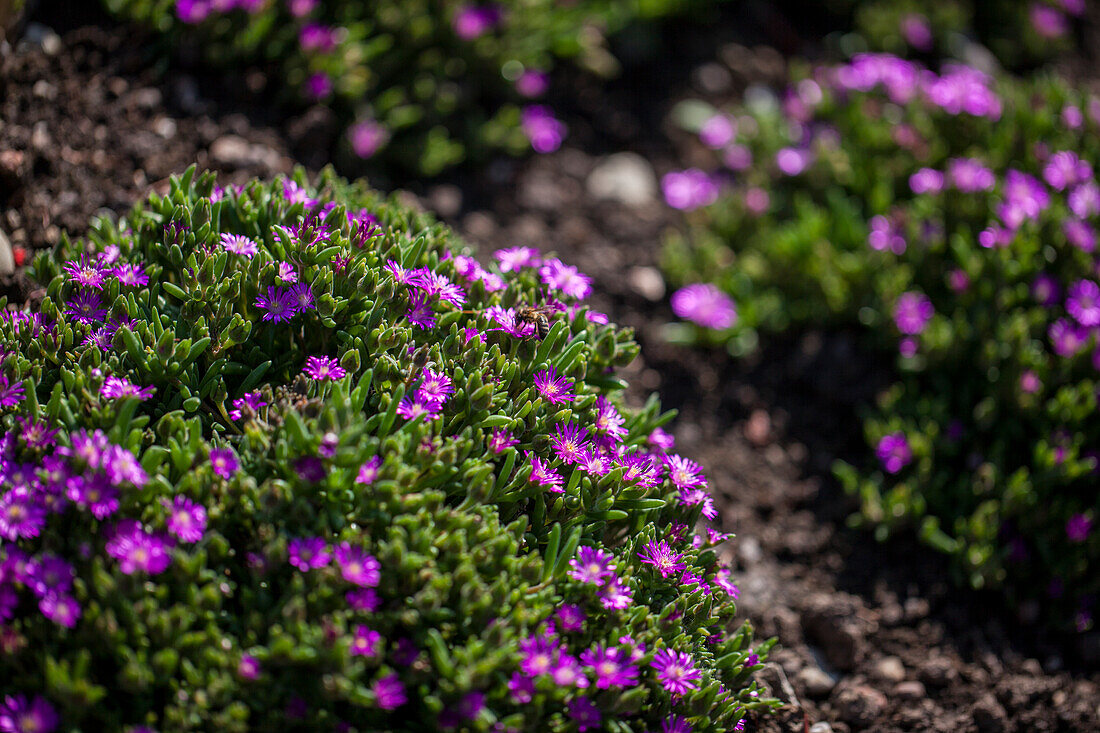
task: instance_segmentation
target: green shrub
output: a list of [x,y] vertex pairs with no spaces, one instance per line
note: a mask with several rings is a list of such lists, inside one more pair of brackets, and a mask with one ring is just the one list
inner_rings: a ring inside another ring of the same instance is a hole
[[573,59],[602,75],[613,74],[618,65],[605,46],[606,37],[634,22],[703,6],[701,0],[574,0],[516,0],[472,2],[457,0],[384,0],[375,3],[344,0],[225,0],[103,0],[111,11],[166,33],[173,44],[194,47],[218,67],[230,69],[249,62],[272,65],[283,103],[293,105],[316,102],[330,107],[347,131],[338,157],[342,168],[361,169],[357,159],[375,157],[402,170],[433,176],[470,156],[481,157],[490,150],[547,152],[557,148],[566,131],[547,106],[535,101],[545,96],[549,73],[560,59]]
[[[585,730],[602,717],[608,731],[648,731],[679,715],[696,730],[729,730],[751,709],[768,706],[749,677],[771,644],[752,647],[752,627],[733,621],[736,590],[715,555],[723,534],[693,527],[713,510],[698,466],[673,454],[655,398],[639,411],[618,410],[616,394],[625,386],[612,371],[638,353],[630,334],[578,303],[591,287],[575,269],[523,247],[500,253],[501,268],[486,269],[456,250],[451,232],[422,215],[325,173],[314,190],[302,177],[224,191],[192,170],[116,224],[100,219],[85,242],[63,243],[35,259],[31,274],[46,290],[36,310],[4,310],[1,367],[0,615],[5,653],[0,656],[0,715],[60,716],[66,729],[292,730]],[[546,338],[510,310],[534,299],[548,292]]]
[[[1094,172],[1100,164],[1100,103],[1055,80],[995,81],[965,67],[947,67],[938,75],[895,57],[870,54],[795,82],[780,100],[759,95],[748,107],[735,111],[735,136],[714,134],[730,126],[699,102],[678,109],[678,119],[713,143],[724,136],[719,155],[739,170],[722,195],[671,198],[688,212],[688,235],[669,241],[665,266],[679,283],[709,279],[737,301],[740,321],[718,332],[674,323],[671,335],[726,343],[735,355],[755,347],[756,329],[777,330],[804,325],[862,327],[870,354],[895,355],[897,380],[863,424],[879,460],[859,467],[838,466],[839,477],[862,500],[863,516],[880,537],[901,528],[916,529],[929,544],[956,557],[961,576],[974,587],[1002,586],[1017,602],[1040,603],[1051,619],[1087,629],[1099,588],[1100,534],[1090,530],[1100,511],[1096,493],[1100,428],[1097,406],[1100,318],[1095,224],[1100,204]],[[697,305],[680,314],[703,322]]]

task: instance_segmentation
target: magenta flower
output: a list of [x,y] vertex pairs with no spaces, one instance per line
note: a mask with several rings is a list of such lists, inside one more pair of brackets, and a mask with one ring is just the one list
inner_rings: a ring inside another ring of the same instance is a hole
[[1042,387],[1042,382],[1036,373],[1031,370],[1026,370],[1021,374],[1020,381],[1020,391],[1026,394],[1034,394],[1040,391]]
[[514,82],[515,89],[521,95],[528,98],[532,98],[540,96],[545,93],[549,86],[549,75],[543,71],[528,69],[523,72]]
[[532,470],[528,480],[532,483],[539,486],[545,487],[550,491],[556,493],[564,493],[562,476],[552,469],[537,456],[529,454]]
[[277,263],[277,277],[284,282],[290,284],[297,283],[299,278],[293,264],[289,262],[281,261]]
[[577,556],[570,561],[569,577],[583,583],[600,586],[604,585],[608,580],[616,577],[615,572],[611,564],[612,556],[604,551],[583,545],[578,548]]
[[971,158],[954,158],[949,161],[947,176],[953,186],[960,191],[965,192],[991,191],[996,183],[996,178],[992,170],[984,165],[981,161]]
[[361,465],[357,475],[355,483],[365,485],[371,485],[378,477],[380,472],[381,460],[380,456],[375,456]]
[[171,542],[162,535],[147,533],[136,520],[127,519],[118,523],[106,545],[107,554],[120,561],[120,570],[125,574],[130,575],[140,571],[153,575],[163,572],[171,562]]
[[672,449],[675,444],[675,438],[666,431],[661,428],[656,428],[650,434],[647,439],[649,444],[661,451],[667,451]]
[[21,381],[10,382],[6,375],[0,372],[0,408],[12,407],[20,403],[24,397],[24,387]]
[[628,433],[625,427],[625,420],[614,405],[601,395],[596,400],[597,413],[593,423],[595,431],[617,443],[622,441]]
[[231,448],[210,449],[210,462],[215,474],[225,479],[229,479],[239,468],[239,463]]
[[289,294],[294,303],[296,313],[302,313],[307,311],[316,309],[314,296],[310,286],[306,283],[300,282],[291,286],[289,290]]
[[783,174],[789,176],[795,176],[805,171],[808,166],[812,163],[814,157],[811,151],[805,148],[799,148],[787,147],[778,151],[776,155],[776,165]]
[[907,244],[900,227],[884,216],[878,215],[870,220],[870,231],[868,237],[868,246],[877,251],[889,251],[896,255],[902,255],[906,250]]
[[705,489],[698,488],[689,490],[681,490],[678,496],[678,501],[681,505],[688,506],[692,506],[701,505],[701,512],[702,516],[708,519],[714,519],[718,517],[718,512],[714,503],[713,499]]
[[11,543],[20,538],[30,538],[38,536],[46,521],[47,512],[28,487],[15,487],[0,496],[0,536]]
[[331,78],[323,72],[316,72],[308,77],[305,83],[304,90],[306,96],[316,101],[319,101],[329,96],[333,91],[333,83]]
[[1058,281],[1050,275],[1045,273],[1041,273],[1036,277],[1031,286],[1031,293],[1033,298],[1039,303],[1045,306],[1051,306],[1057,303],[1061,298],[1061,290]]
[[574,401],[574,396],[571,392],[573,382],[558,374],[552,366],[537,373],[533,380],[537,390],[544,400],[551,405],[558,405]]
[[1064,318],[1059,318],[1048,327],[1048,336],[1055,354],[1065,358],[1072,358],[1085,348],[1089,337],[1088,331]]
[[537,153],[543,154],[552,152],[558,149],[567,132],[566,125],[554,117],[550,108],[542,105],[531,105],[523,109],[521,113],[521,129],[530,141],[533,150]]
[[156,389],[152,386],[141,388],[134,384],[124,377],[108,376],[105,380],[100,391],[101,396],[108,399],[117,399],[127,397],[135,397],[143,401],[149,398]]
[[318,537],[311,538],[300,538],[291,540],[288,547],[288,560],[291,565],[304,572],[328,565],[332,558],[331,553],[323,539]]
[[149,284],[149,278],[141,264],[122,263],[110,270],[110,274],[114,275],[121,285],[131,287],[143,287]]
[[[207,520],[207,514],[204,507],[195,503],[186,497],[177,495],[171,505],[171,510],[167,525],[169,532],[182,541],[188,543],[194,543],[201,540],[206,528]],[[168,500],[164,500],[166,505]]]
[[80,506],[85,507],[98,519],[104,519],[117,511],[119,504],[118,498],[119,494],[118,489],[110,484],[107,478],[101,474],[92,474],[87,476],[70,476],[66,482],[66,494],[67,498]]
[[569,716],[577,725],[577,730],[583,733],[591,729],[601,728],[602,716],[599,710],[588,698],[582,697],[576,697],[567,704],[567,712]]
[[51,593],[41,598],[39,605],[39,609],[44,616],[55,623],[66,628],[73,628],[83,612],[78,603],[70,596]]
[[51,733],[55,731],[60,722],[59,717],[49,702],[40,696],[35,696],[30,702],[24,695],[8,695],[0,707],[0,731],[7,733]]
[[492,4],[479,6],[467,5],[459,8],[452,20],[452,27],[456,35],[462,40],[472,40],[488,32],[498,25],[503,18],[503,11],[499,6]]
[[1084,514],[1078,513],[1070,517],[1066,524],[1066,535],[1070,542],[1079,543],[1086,541],[1091,531],[1092,525],[1092,520]]
[[894,308],[894,318],[896,326],[901,333],[909,335],[917,335],[923,332],[928,321],[932,318],[934,311],[931,301],[923,294],[916,292],[907,292],[899,295]]
[[371,685],[371,690],[379,707],[384,710],[393,710],[405,704],[407,700],[405,689],[397,674],[390,674],[374,681]]
[[410,295],[410,308],[406,315],[410,323],[414,326],[422,330],[428,330],[436,325],[436,317],[429,300],[422,292],[415,292]]
[[1067,200],[1069,208],[1078,218],[1085,219],[1100,213],[1100,189],[1094,181],[1088,181],[1073,188]]
[[667,578],[683,570],[686,566],[682,554],[674,552],[665,540],[655,541],[651,540],[646,545],[643,551],[638,553],[643,563],[651,565],[660,573],[663,578]]
[[333,357],[325,356],[316,357],[314,356],[307,359],[303,372],[308,377],[316,381],[330,381],[340,379],[346,376],[346,370],[338,364],[337,360]]
[[1079,219],[1071,218],[1067,218],[1062,223],[1062,230],[1068,242],[1072,245],[1085,252],[1092,252],[1096,249],[1097,241],[1097,234],[1089,224]]
[[1100,287],[1095,282],[1088,280],[1079,280],[1068,288],[1066,300],[1066,310],[1079,324],[1085,327],[1092,327],[1100,325]]
[[493,430],[488,441],[488,448],[495,454],[499,454],[508,448],[517,445],[519,441],[514,438],[511,433],[501,427]]
[[297,312],[295,301],[289,290],[268,285],[266,296],[257,296],[254,303],[256,307],[266,311],[262,317],[262,321],[272,321],[280,323],[289,321]]
[[565,264],[556,258],[544,260],[539,270],[540,278],[545,285],[575,299],[583,299],[590,296],[592,279],[580,272],[576,267]]
[[258,391],[254,391],[245,394],[240,398],[233,400],[233,406],[235,409],[229,412],[229,416],[235,420],[241,419],[246,408],[251,413],[255,413],[262,407],[268,404],[262,400],[262,394]]
[[699,132],[700,141],[705,145],[714,149],[722,149],[735,138],[737,131],[736,119],[727,114],[715,114],[704,122]]
[[396,413],[407,420],[411,420],[425,415],[428,419],[434,419],[441,414],[439,406],[434,403],[427,403],[408,397],[404,397],[399,403]]
[[710,284],[696,283],[682,288],[674,293],[671,299],[672,310],[678,316],[705,328],[724,329],[731,327],[736,323],[737,315],[733,301],[716,287]]
[[588,444],[588,431],[570,422],[566,427],[558,426],[557,430],[551,441],[555,452],[561,461],[567,464],[576,464],[581,462]]
[[99,262],[83,253],[78,260],[64,263],[64,269],[68,274],[71,281],[85,288],[96,290],[102,290],[105,279],[105,273]]
[[1035,1],[1030,7],[1029,15],[1032,26],[1041,37],[1048,38],[1059,38],[1065,36],[1069,30],[1068,20],[1064,14],[1055,8]]
[[662,191],[666,202],[670,207],[681,210],[692,210],[712,204],[717,200],[719,193],[719,187],[716,181],[705,172],[697,168],[692,168],[681,171],[669,172],[662,177],[661,184]]
[[693,657],[687,653],[662,649],[657,651],[651,664],[656,671],[658,680],[667,691],[674,695],[684,695],[690,690],[699,689],[695,681],[701,678],[701,672],[695,667]]
[[317,23],[307,23],[299,30],[299,45],[304,52],[310,52],[331,53],[336,48],[336,32],[333,28]]
[[611,463],[610,459],[597,449],[585,449],[582,454],[580,459],[577,464],[582,470],[592,476],[603,476],[609,474],[611,467]]
[[421,372],[421,382],[416,394],[417,401],[442,406],[454,392],[452,380],[444,373],[436,371],[426,366]]
[[892,474],[897,473],[912,461],[912,452],[905,434],[899,431],[883,436],[876,447],[876,453],[886,472]]
[[223,233],[219,239],[223,249],[227,252],[239,255],[246,258],[250,258],[254,256],[258,253],[258,244],[253,240],[245,236],[229,233]]
[[565,604],[560,607],[555,616],[563,631],[582,631],[585,618],[585,614],[582,608],[575,604]]
[[626,653],[620,648],[607,648],[601,643],[592,649],[583,652],[580,657],[582,663],[591,669],[596,676],[596,682],[595,686],[599,689],[609,689],[615,687],[632,687],[637,684],[638,671]]
[[901,34],[908,44],[915,49],[922,52],[928,52],[932,50],[934,40],[931,28],[925,16],[917,13],[909,13],[902,17],[900,25]]
[[538,251],[530,247],[520,246],[494,251],[494,258],[498,261],[501,272],[517,271],[526,267],[534,267],[541,264]]
[[78,322],[88,324],[102,321],[108,313],[107,309],[102,307],[102,302],[99,296],[88,290],[80,290],[73,299],[67,302],[64,313]]
[[922,168],[910,176],[909,181],[910,187],[914,194],[938,193],[943,189],[944,183],[944,174],[934,169],[928,168]]
[[388,142],[390,134],[388,129],[373,119],[365,119],[355,124],[349,129],[348,134],[352,147],[357,156],[365,159],[371,157]]
[[350,591],[345,594],[345,598],[350,607],[354,610],[368,613],[372,613],[378,609],[381,604],[381,600],[373,588],[364,588],[360,587]]
[[346,581],[362,587],[376,587],[380,581],[380,565],[377,559],[361,549],[351,547],[349,543],[344,542],[336,548],[335,557],[342,576]]
[[702,470],[698,463],[674,454],[666,457],[665,462],[669,471],[669,478],[675,486],[681,489],[690,489],[706,485],[706,481],[702,474]]
[[353,656],[375,657],[378,653],[382,638],[380,633],[371,629],[365,625],[360,624],[356,627],[353,638],[350,651]]
[[259,678],[261,671],[261,666],[257,658],[247,654],[243,654],[239,662],[237,672],[238,676],[249,681],[254,681]]

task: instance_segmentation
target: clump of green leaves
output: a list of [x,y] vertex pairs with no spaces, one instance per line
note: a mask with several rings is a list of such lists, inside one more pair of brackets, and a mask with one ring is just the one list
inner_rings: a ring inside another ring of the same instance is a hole
[[[452,234],[428,217],[326,173],[312,187],[303,177],[224,191],[192,170],[118,222],[99,220],[86,241],[68,242],[36,257],[31,273],[46,291],[34,308],[3,311],[0,363],[0,615],[5,653],[0,658],[0,696],[8,712],[75,729],[362,730],[575,730],[581,726],[641,732],[670,721],[699,730],[730,730],[752,709],[767,707],[751,677],[771,643],[753,645],[752,628],[734,618],[737,590],[715,552],[726,537],[700,524],[714,510],[698,466],[674,453],[656,399],[635,412],[621,407],[616,369],[638,353],[630,334],[578,302],[591,287],[574,268],[525,248],[506,251],[488,268],[460,252]],[[546,338],[515,308],[544,304]]]

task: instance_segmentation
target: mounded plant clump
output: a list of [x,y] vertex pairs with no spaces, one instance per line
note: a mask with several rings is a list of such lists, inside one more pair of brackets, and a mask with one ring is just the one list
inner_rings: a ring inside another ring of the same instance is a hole
[[639,412],[620,408],[615,370],[638,352],[629,334],[581,304],[591,285],[576,269],[524,246],[498,252],[489,269],[455,249],[450,232],[426,217],[325,173],[313,188],[302,177],[224,191],[192,170],[119,222],[97,221],[87,242],[67,242],[35,259],[31,274],[46,291],[35,309],[3,311],[0,365],[0,704],[2,730],[346,730],[713,731],[736,729],[747,711],[766,706],[750,677],[771,644],[753,647],[752,628],[734,620],[737,589],[715,555],[726,536],[699,524],[715,514],[699,466],[675,453],[655,399]]
[[142,22],[168,35],[172,43],[195,47],[213,63],[230,69],[244,62],[273,64],[288,104],[317,103],[331,108],[346,129],[343,160],[352,169],[356,158],[377,157],[403,169],[431,175],[490,150],[549,152],[558,148],[567,131],[544,101],[553,67],[560,59],[573,59],[601,76],[614,74],[618,63],[606,48],[606,37],[639,20],[663,16],[702,5],[702,0],[651,0],[641,4],[624,0],[505,0],[481,2],[446,0],[102,0],[111,11]]
[[[862,328],[868,346],[896,355],[897,381],[867,418],[864,432],[876,457],[860,468],[840,465],[838,475],[862,500],[864,517],[880,534],[911,527],[933,546],[956,557],[961,576],[974,587],[1004,586],[1027,617],[1043,612],[1051,621],[1084,631],[1090,628],[1100,585],[1100,535],[1094,528],[1100,514],[1100,413],[1097,409],[1100,363],[1100,271],[1097,254],[1100,101],[1053,81],[997,81],[967,66],[947,66],[938,73],[889,55],[863,55],[840,67],[819,69],[794,83],[778,101],[759,97],[749,106],[727,114],[698,104],[681,108],[678,116],[721,156],[727,172],[680,171],[665,180],[668,201],[690,211],[690,235],[669,245],[666,267],[682,282],[712,277],[714,285],[694,285],[673,309],[710,329],[693,334],[741,353],[755,345],[755,329],[811,324]],[[728,293],[738,302],[740,323],[720,316],[732,312]]]

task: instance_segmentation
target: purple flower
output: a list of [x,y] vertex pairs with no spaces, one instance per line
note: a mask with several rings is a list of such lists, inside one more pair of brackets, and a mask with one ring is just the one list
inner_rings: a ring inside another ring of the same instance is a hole
[[564,377],[559,375],[552,366],[537,373],[534,377],[534,383],[538,392],[545,401],[551,405],[558,405],[574,401],[574,396],[570,391],[574,384]]
[[495,454],[499,454],[508,448],[517,445],[519,441],[514,438],[511,433],[502,428],[498,428],[493,430],[488,441],[488,448]]
[[364,656],[370,658],[378,654],[380,645],[382,641],[382,637],[380,633],[371,629],[365,625],[361,624],[356,627],[353,638],[350,651],[353,656]]
[[35,696],[30,703],[24,695],[8,695],[0,707],[0,731],[7,733],[52,733],[60,723],[59,717],[49,702],[40,696]]
[[532,105],[524,108],[521,114],[521,128],[529,140],[533,149],[538,153],[543,154],[552,152],[558,149],[567,132],[565,124],[555,118],[548,107],[541,105]]
[[528,454],[532,468],[528,481],[536,485],[546,487],[549,491],[557,493],[563,493],[563,479],[557,472],[552,469],[537,456]]
[[262,396],[259,391],[247,392],[240,398],[234,399],[233,404],[234,410],[230,411],[229,415],[232,419],[237,420],[241,419],[246,408],[252,413],[256,413],[260,408],[268,404],[262,400]]
[[11,543],[20,538],[28,538],[37,537],[45,523],[47,512],[28,487],[15,487],[0,496],[0,536]]
[[495,251],[493,256],[498,261],[501,272],[517,271],[525,267],[533,267],[541,264],[538,250],[524,246],[519,246]]
[[555,434],[551,439],[551,443],[559,459],[567,465],[580,463],[583,458],[584,453],[589,444],[588,439],[588,431],[571,422],[564,427],[558,426]]
[[13,407],[21,402],[24,398],[24,387],[21,381],[10,382],[6,375],[0,372],[0,408]]
[[514,702],[518,704],[525,704],[532,701],[535,690],[534,680],[516,671],[509,680],[508,687]]
[[442,406],[454,392],[452,380],[444,373],[435,371],[429,367],[425,367],[421,374],[421,383],[416,394],[417,401]]
[[149,277],[145,272],[143,266],[139,264],[123,263],[114,267],[110,272],[114,275],[121,285],[131,287],[142,287],[148,285],[149,281]]
[[1100,287],[1095,282],[1088,280],[1079,280],[1069,287],[1066,299],[1066,310],[1081,326],[1092,327],[1100,325]]
[[430,329],[436,325],[436,318],[430,302],[426,296],[418,291],[410,294],[410,309],[406,315],[411,324],[422,330]]
[[1031,370],[1026,370],[1021,374],[1020,381],[1020,391],[1026,394],[1034,394],[1040,391],[1042,387],[1042,382],[1036,373]]
[[557,258],[544,261],[539,270],[540,278],[545,285],[575,299],[585,299],[591,292],[592,279],[580,272],[577,268],[563,263]]
[[1100,189],[1094,181],[1088,181],[1073,188],[1067,200],[1069,208],[1077,217],[1084,219],[1100,213]]
[[632,687],[637,684],[638,671],[628,656],[621,648],[606,648],[602,643],[595,647],[582,653],[580,659],[583,664],[591,668],[596,676],[595,686],[599,689],[609,689],[615,687]]
[[381,600],[373,588],[364,588],[360,587],[350,591],[345,594],[345,598],[351,608],[357,611],[368,613],[372,613],[378,609],[381,604]]
[[706,485],[706,481],[702,474],[702,469],[697,463],[677,455],[670,455],[664,460],[669,470],[669,478],[675,486],[681,489],[691,489]]
[[407,420],[412,420],[421,416],[427,416],[428,419],[434,419],[440,415],[440,406],[434,403],[427,403],[408,397],[404,397],[399,403],[396,413]]
[[679,715],[671,714],[661,722],[661,733],[692,733],[692,728],[689,722]]
[[373,483],[378,477],[381,464],[381,456],[375,456],[361,465],[355,481],[356,484],[369,485]]
[[336,548],[335,557],[342,576],[346,581],[362,587],[376,587],[380,581],[380,565],[377,559],[361,549],[351,547],[349,543],[344,542]]
[[890,474],[896,474],[912,461],[912,453],[906,436],[903,432],[899,431],[883,436],[876,447],[876,453],[886,472]]
[[499,6],[491,4],[479,6],[467,5],[458,9],[453,18],[452,23],[453,30],[458,37],[464,40],[472,40],[488,32],[500,23],[503,17],[503,12]]
[[307,359],[303,372],[308,377],[316,381],[330,381],[340,379],[346,376],[346,370],[338,364],[337,360],[333,357],[323,356],[318,357],[314,356]]
[[102,301],[94,292],[87,290],[80,290],[73,299],[67,302],[64,313],[78,322],[87,324],[102,321],[108,313],[107,309],[102,307]]
[[532,98],[540,96],[545,93],[549,86],[549,75],[545,72],[532,69],[526,70],[517,77],[514,83],[517,92],[521,95],[528,98]]
[[932,50],[934,40],[931,28],[926,17],[917,13],[909,13],[902,17],[899,29],[903,37],[910,46],[921,52],[928,52]]
[[1052,154],[1043,170],[1043,178],[1052,188],[1061,191],[1078,183],[1082,183],[1092,178],[1092,171],[1091,164],[1082,160],[1073,151],[1063,151]]
[[319,101],[329,96],[333,90],[333,84],[331,78],[323,72],[316,72],[308,77],[305,83],[304,90],[306,96],[316,101]]
[[375,697],[377,705],[384,710],[393,710],[407,703],[407,698],[404,687],[397,674],[390,674],[374,681],[371,685],[371,690]]
[[352,147],[357,156],[365,159],[371,157],[388,142],[390,134],[387,128],[373,119],[365,119],[355,124],[349,129],[348,134]]
[[239,469],[239,463],[231,448],[221,448],[219,449],[211,449],[209,456],[211,465],[215,474],[225,479],[230,479],[235,472]]
[[100,391],[101,396],[108,399],[117,399],[127,397],[135,397],[143,401],[149,398],[156,389],[152,386],[141,388],[134,384],[124,377],[108,376],[105,380]]
[[660,649],[656,653],[651,664],[656,671],[658,680],[665,689],[674,695],[683,695],[692,690],[699,689],[695,681],[701,678],[701,673],[695,666],[693,657],[687,653],[674,651],[666,649]]
[[51,593],[42,597],[39,603],[39,609],[44,616],[55,623],[66,628],[73,628],[82,613],[80,606],[71,596]]
[[336,48],[336,32],[333,28],[317,23],[306,23],[299,32],[299,45],[304,52],[310,52],[317,51],[323,53],[330,53]]
[[171,541],[162,535],[147,533],[136,520],[127,519],[119,522],[106,545],[107,554],[120,561],[120,570],[127,575],[140,571],[153,575],[163,572],[171,562]]
[[1053,277],[1045,273],[1041,273],[1036,277],[1031,286],[1031,293],[1033,298],[1039,303],[1048,307],[1055,305],[1061,298],[1061,289],[1057,280]]
[[955,188],[963,192],[991,191],[997,182],[992,170],[984,165],[978,159],[968,158],[953,158],[948,163],[948,177]]
[[935,193],[942,191],[944,184],[944,174],[932,168],[922,168],[910,176],[909,181],[910,187],[914,194]]
[[1085,252],[1092,252],[1096,249],[1097,239],[1096,233],[1089,224],[1078,219],[1072,218],[1068,218],[1063,221],[1062,226],[1063,232],[1068,242],[1079,249]]
[[666,203],[671,207],[681,210],[691,210],[712,204],[717,200],[719,193],[719,187],[715,180],[705,172],[697,168],[692,168],[686,170],[669,172],[662,177],[661,186]]
[[737,314],[733,301],[715,286],[703,283],[696,283],[677,290],[671,298],[672,311],[678,316],[706,328],[725,329],[734,325],[737,319]]
[[256,657],[247,654],[243,654],[238,664],[237,675],[243,679],[250,681],[254,681],[259,678],[261,671],[261,667],[259,661]]
[[932,317],[934,313],[934,309],[930,300],[922,294],[917,292],[907,292],[899,295],[894,308],[894,318],[896,326],[901,333],[909,335],[917,335],[923,332],[927,323]]
[[1064,36],[1068,33],[1069,27],[1067,19],[1064,14],[1051,6],[1036,2],[1031,5],[1029,15],[1032,26],[1041,37],[1048,38],[1059,38]]
[[331,560],[332,556],[324,540],[318,537],[311,538],[300,538],[291,540],[288,547],[288,562],[302,572],[328,565]]
[[905,252],[907,244],[901,229],[885,216],[877,215],[870,220],[870,232],[868,236],[868,246],[877,251],[889,251],[896,255],[900,255]]
[[652,565],[661,574],[662,578],[667,578],[677,573],[686,567],[682,554],[673,552],[668,543],[664,540],[656,541],[651,540],[638,555],[644,564]]
[[266,296],[257,296],[254,306],[266,311],[262,317],[262,321],[273,321],[277,323],[289,321],[297,312],[295,300],[289,290],[268,285]]
[[1066,524],[1065,528],[1067,537],[1071,542],[1078,543],[1086,541],[1091,531],[1093,521],[1084,514],[1078,513],[1070,517]]
[[723,163],[730,169],[734,171],[742,171],[746,170],[752,166],[753,158],[752,152],[748,147],[739,144],[735,144],[728,147],[723,151],[722,156]]
[[813,154],[808,149],[788,147],[779,150],[776,155],[776,165],[783,174],[789,176],[795,176],[805,171],[811,163],[813,159]]
[[220,238],[220,243],[225,251],[248,258],[255,256],[258,252],[258,246],[255,241],[245,236],[229,233],[223,233]]
[[582,697],[576,697],[567,704],[567,712],[569,716],[577,725],[577,730],[581,732],[600,727],[602,716],[599,710],[588,698]]
[[1072,323],[1065,318],[1061,318],[1052,323],[1048,329],[1048,335],[1055,353],[1064,358],[1070,358],[1078,354],[1086,345],[1089,335],[1085,329]]
[[570,561],[569,577],[580,582],[593,585],[602,586],[609,580],[616,577],[615,572],[611,564],[612,556],[604,551],[587,546],[581,546],[578,550],[577,556]]
[[699,132],[699,137],[703,144],[715,149],[723,148],[733,140],[737,131],[736,119],[727,114],[716,114],[704,122]]
[[96,290],[102,290],[105,279],[105,273],[98,261],[86,255],[82,254],[78,260],[64,263],[64,269],[69,275],[70,280],[85,288]]
[[207,522],[207,514],[204,507],[195,503],[186,497],[177,495],[172,503],[170,515],[167,523],[168,531],[182,541],[188,543],[194,543],[201,540],[205,531]]

